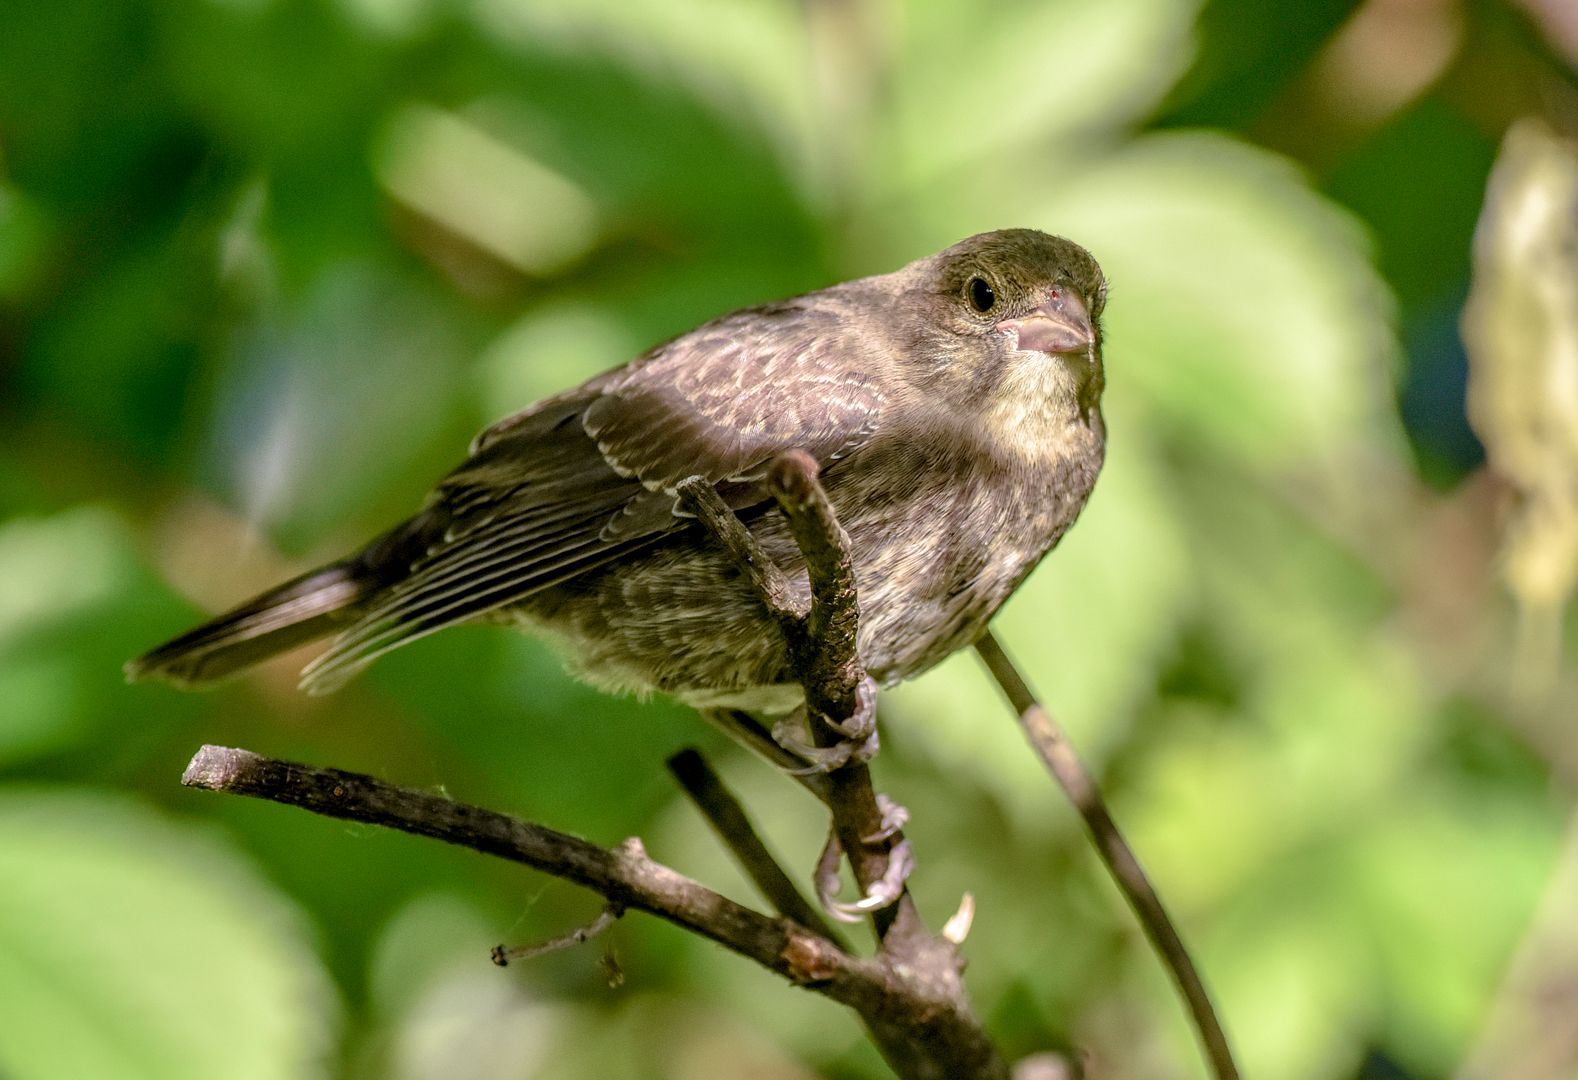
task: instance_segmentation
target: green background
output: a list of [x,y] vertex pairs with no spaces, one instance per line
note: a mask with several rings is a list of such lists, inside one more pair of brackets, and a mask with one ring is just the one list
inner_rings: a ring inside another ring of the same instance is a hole
[[[338,695],[308,699],[293,688],[305,652],[203,695],[121,681],[123,660],[314,561],[332,558],[409,511],[483,424],[730,308],[892,268],[984,228],[1031,225],[1079,239],[1107,269],[1109,464],[1084,519],[999,618],[999,633],[1072,733],[1195,950],[1249,1076],[1280,1079],[1578,1075],[1570,1043],[1575,895],[1566,837],[1578,779],[1573,633],[1549,698],[1531,707],[1513,680],[1515,611],[1496,575],[1502,495],[1463,414],[1466,359],[1456,331],[1485,178],[1510,121],[1572,100],[1557,4],[1136,0],[971,4],[472,0],[55,0],[10,7],[0,45],[0,1077],[182,1078],[861,1077],[885,1075],[855,1022],[836,1007],[655,920],[632,914],[607,936],[625,980],[612,989],[599,944],[496,970],[487,949],[557,935],[596,913],[596,898],[547,877],[436,844],[177,786],[185,761],[205,741],[352,769],[505,810],[608,844],[638,834],[656,857],[744,901],[758,903],[664,773],[663,757],[689,743],[713,754],[789,866],[810,869],[823,821],[799,791],[669,702],[610,699],[570,682],[539,643],[486,628],[455,629],[396,652]],[[1008,1052],[1085,1051],[1096,1077],[1203,1075],[1167,978],[971,655],[887,696],[878,785],[912,810],[918,904],[936,927],[970,890],[978,903],[967,976],[975,1003]],[[1505,1071],[1554,1044],[1554,1071]]]

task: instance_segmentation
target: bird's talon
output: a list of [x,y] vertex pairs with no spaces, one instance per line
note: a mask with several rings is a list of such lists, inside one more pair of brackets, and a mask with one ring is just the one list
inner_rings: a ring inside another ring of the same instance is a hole
[[[856,707],[853,715],[842,721],[831,719],[809,709],[779,720],[773,725],[772,734],[778,745],[808,762],[803,768],[789,770],[795,775],[829,773],[852,764],[865,764],[878,752],[879,744],[876,722],[876,682],[865,675],[856,686]],[[801,722],[820,723],[839,734],[839,741],[831,746],[823,747],[811,745],[804,740]],[[807,712],[815,718],[806,722]]]
[[831,834],[819,860],[816,872],[816,886],[819,900],[826,911],[837,920],[849,923],[860,922],[865,916],[893,905],[904,892],[905,884],[915,865],[912,849],[907,841],[901,842],[889,850],[887,867],[882,878],[873,884],[858,901],[839,901],[835,897],[841,886],[837,871],[840,847],[836,837]]
[[875,846],[883,843],[899,833],[908,822],[910,815],[906,807],[894,802],[885,795],[877,792],[876,798],[882,821],[878,830],[861,838],[865,844]]
[[839,872],[842,850],[835,832],[830,830],[829,836],[819,856],[814,873],[814,879],[818,895],[826,906],[842,887]]
[[837,921],[851,924],[860,922],[866,914],[856,908],[858,902],[850,903],[838,901],[830,892],[822,890],[819,886],[818,897],[825,911]]
[[824,775],[836,771],[848,763],[848,757],[834,754],[825,757],[818,755],[817,759],[802,767],[787,770],[791,776],[803,776]]
[[870,754],[875,753],[875,745],[868,752],[864,752],[868,744],[843,741],[829,747],[819,747],[808,744],[800,736],[793,719],[785,718],[773,724],[772,737],[778,745],[806,762],[804,766],[787,770],[793,775],[809,775],[830,773],[853,763],[861,763],[869,759]]
[[901,842],[889,852],[887,868],[882,878],[873,884],[861,899],[849,902],[838,901],[825,894],[821,897],[830,914],[841,921],[855,922],[866,916],[890,906],[902,896],[907,879],[914,869],[914,858],[909,843]]
[[861,743],[876,737],[876,714],[877,684],[869,675],[863,675],[855,687],[856,704],[852,714],[843,720],[836,720],[819,714],[818,719],[848,742]]
[[814,756],[818,748],[811,745],[803,739],[798,719],[804,715],[801,711],[774,721],[771,730],[772,739],[782,748],[797,756],[808,759]]

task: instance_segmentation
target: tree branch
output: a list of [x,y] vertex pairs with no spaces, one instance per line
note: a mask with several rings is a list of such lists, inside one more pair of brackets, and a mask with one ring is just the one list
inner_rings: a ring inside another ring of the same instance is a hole
[[788,875],[770,853],[753,827],[742,806],[701,754],[694,749],[687,749],[670,757],[666,763],[670,771],[763,895],[778,913],[817,933],[848,952],[848,946],[801,894]]
[[1168,913],[1133,852],[1116,825],[1094,780],[1051,713],[1035,699],[1027,684],[989,629],[976,643],[976,649],[1019,718],[1029,742],[1082,817],[1103,862],[1125,896],[1181,992],[1198,1033],[1206,1057],[1218,1080],[1237,1080],[1239,1075],[1222,1027],[1201,978]]
[[[783,924],[733,902],[649,858],[637,839],[610,850],[558,831],[422,791],[396,786],[366,775],[277,760],[245,750],[204,745],[194,757],[181,778],[184,786],[269,800],[331,817],[385,826],[509,859],[586,887],[625,907],[655,914],[801,982],[813,981],[807,970],[793,970],[782,960],[786,951],[819,958],[839,951],[806,931],[801,941]],[[831,965],[818,959],[811,967]]]
[[823,803],[828,803],[830,798],[825,775],[807,770],[809,762],[776,742],[769,731],[754,717],[740,710],[719,708],[698,710],[702,718],[730,737],[785,772]]
[[[809,454],[794,449],[778,456],[770,465],[766,480],[806,561],[813,598],[809,613],[788,602],[791,595],[781,571],[705,477],[693,477],[679,485],[678,493],[703,526],[730,553],[780,627],[811,712],[837,725],[853,717],[859,708],[858,690],[865,673],[858,659],[858,601],[849,542],[818,480],[819,466]],[[830,773],[825,777],[834,830],[862,891],[869,892],[889,874],[891,855],[904,841],[895,829],[878,844],[869,839],[889,832],[866,765],[855,761]],[[885,941],[894,931],[920,949],[929,936],[906,892],[895,903],[872,914],[879,937]],[[822,748],[836,744],[839,735],[830,725],[811,720],[811,736]]]
[[181,782],[186,786],[270,800],[336,818],[385,826],[515,861],[594,890],[618,907],[646,911],[753,960],[790,981],[851,1007],[862,1017],[882,1053],[901,1077],[924,1080],[964,1077],[1007,1080],[1009,1070],[960,996],[953,966],[910,966],[883,955],[870,958],[852,957],[821,936],[787,919],[775,919],[736,903],[650,858],[636,838],[611,850],[548,828],[422,791],[395,786],[365,775],[270,759],[246,750],[203,746],[186,769]]
[[[547,828],[358,774],[276,761],[246,751],[204,746],[182,776],[185,785],[264,798],[334,817],[379,824],[517,861],[594,890],[608,902],[595,923],[526,950],[506,951],[507,960],[574,944],[604,929],[626,908],[646,911],[729,948],[790,980],[853,1008],[861,1015],[883,1055],[901,1077],[929,1080],[960,1076],[1007,1080],[1008,1067],[973,1015],[963,989],[956,946],[967,925],[968,902],[942,936],[926,931],[907,891],[874,916],[880,944],[876,957],[851,956],[764,848],[739,805],[695,752],[675,756],[669,766],[768,899],[787,917],[776,919],[744,907],[650,859],[636,838],[610,850]],[[787,578],[709,483],[698,477],[680,484],[679,495],[707,530],[728,550],[779,626],[805,693],[812,737],[821,748],[836,745],[840,729],[868,707],[861,694],[870,685],[858,656],[858,601],[848,538],[839,525],[809,455],[793,450],[772,462],[767,480],[806,562],[812,597],[809,611],[796,601]],[[1074,751],[989,631],[976,647],[1018,714],[1030,742],[1083,816],[1099,852],[1179,985],[1218,1080],[1235,1080],[1238,1074],[1211,1003],[1178,933]],[[857,760],[803,781],[832,811],[835,832],[862,889],[870,893],[898,857],[902,838],[887,826],[866,765]],[[714,721],[746,734],[747,742],[780,763],[799,761],[799,755],[778,746],[754,718],[713,716]]]

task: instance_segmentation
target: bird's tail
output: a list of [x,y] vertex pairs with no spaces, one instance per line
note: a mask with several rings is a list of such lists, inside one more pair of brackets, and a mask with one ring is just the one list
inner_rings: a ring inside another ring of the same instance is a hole
[[186,688],[212,683],[305,643],[333,634],[354,622],[365,600],[405,574],[441,524],[432,514],[422,514],[385,534],[361,551],[286,582],[128,662],[124,668],[129,681],[157,678]]
[[367,595],[369,581],[356,575],[353,565],[335,563],[304,575],[264,593],[125,664],[128,680],[159,678],[184,687],[210,683],[300,645],[329,634],[345,624],[345,614]]

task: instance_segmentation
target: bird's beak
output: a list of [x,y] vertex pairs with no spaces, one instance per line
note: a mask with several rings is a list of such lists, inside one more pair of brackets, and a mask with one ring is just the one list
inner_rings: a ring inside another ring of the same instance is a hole
[[1014,332],[1017,349],[1061,355],[1080,355],[1088,353],[1094,343],[1095,335],[1086,305],[1074,291],[1060,287],[1052,292],[1047,301],[1024,318],[1005,320],[997,324],[997,330]]

